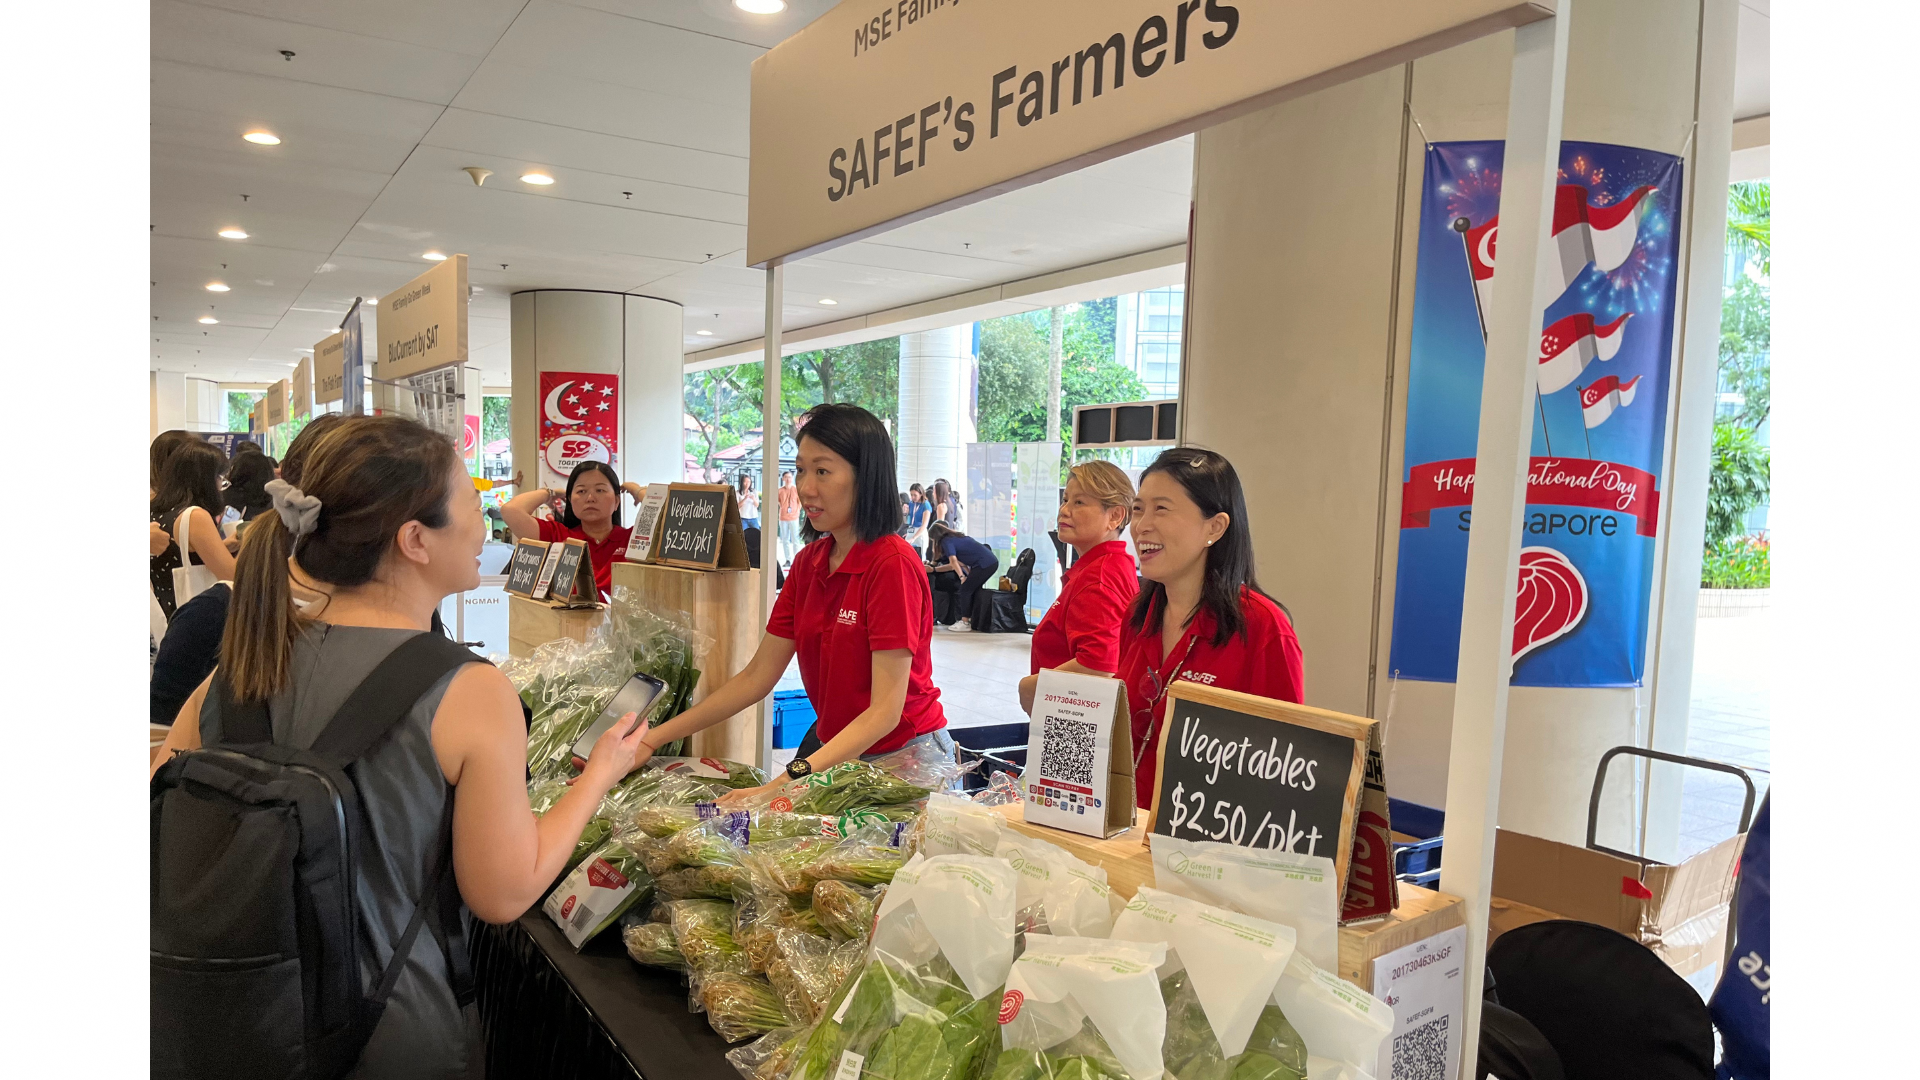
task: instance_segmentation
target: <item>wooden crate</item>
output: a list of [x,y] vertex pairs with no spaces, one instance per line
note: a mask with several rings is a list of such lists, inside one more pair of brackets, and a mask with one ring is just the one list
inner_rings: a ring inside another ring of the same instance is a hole
[[[644,608],[662,613],[683,612],[696,630],[710,638],[711,646],[701,662],[701,677],[691,698],[695,703],[744,668],[758,646],[766,620],[761,612],[761,571],[706,571],[652,564],[616,562],[611,570],[614,587],[626,586],[636,592]],[[755,710],[750,708],[693,737],[691,751],[694,755],[719,757],[750,763],[756,760],[758,745]]]
[[[1400,904],[1390,916],[1339,928],[1338,976],[1371,992],[1373,959],[1465,923],[1460,898],[1403,883],[1400,887]],[[1019,803],[997,808],[1009,825],[1018,832],[1054,843],[1080,859],[1105,868],[1109,885],[1122,897],[1130,899],[1141,885],[1152,885],[1154,874],[1143,826],[1149,815],[1144,810],[1136,813],[1136,827],[1111,838],[1101,839],[1025,822]]]
[[608,616],[605,608],[568,610],[555,608],[544,603],[510,595],[508,599],[509,633],[509,654],[515,656],[529,656],[536,648],[551,641],[562,640],[584,641],[594,628]]

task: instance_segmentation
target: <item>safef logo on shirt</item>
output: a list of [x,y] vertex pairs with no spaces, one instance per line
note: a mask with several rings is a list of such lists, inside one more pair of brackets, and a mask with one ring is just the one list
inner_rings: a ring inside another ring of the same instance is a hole
[[858,609],[843,609],[838,612],[837,620],[840,625],[851,626],[857,625],[859,616]]

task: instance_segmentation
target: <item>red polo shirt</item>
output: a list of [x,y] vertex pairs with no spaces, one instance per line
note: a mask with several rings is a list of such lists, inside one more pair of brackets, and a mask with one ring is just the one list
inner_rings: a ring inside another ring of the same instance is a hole
[[1124,541],[1109,541],[1089,549],[1066,574],[1061,594],[1032,634],[1030,675],[1074,661],[1094,671],[1117,672],[1119,663],[1119,645],[1124,619],[1139,590],[1135,564]]
[[878,651],[905,649],[912,653],[907,692],[899,724],[862,753],[883,753],[895,750],[913,738],[945,727],[938,689],[931,681],[932,602],[928,579],[918,554],[896,534],[854,546],[837,570],[828,569],[835,540],[825,535],[802,549],[795,558],[767,625],[768,633],[794,641],[803,683],[817,714],[817,735],[825,744],[870,706],[872,687],[872,655]]
[[573,539],[581,540],[587,545],[593,568],[596,586],[603,601],[611,595],[611,567],[614,561],[624,561],[624,554],[630,539],[631,528],[615,526],[603,541],[595,542],[581,529],[567,527],[559,521],[537,519],[539,524],[539,540],[550,543]]
[[1165,699],[1161,692],[1168,680],[1182,680],[1294,703],[1302,703],[1304,678],[1303,653],[1289,619],[1271,599],[1243,587],[1240,598],[1247,629],[1216,648],[1211,642],[1217,622],[1203,606],[1172,651],[1170,663],[1163,656],[1159,633],[1125,631],[1119,677],[1126,683],[1135,751],[1140,760],[1136,772],[1137,804],[1151,809],[1157,763],[1155,746],[1165,718]]

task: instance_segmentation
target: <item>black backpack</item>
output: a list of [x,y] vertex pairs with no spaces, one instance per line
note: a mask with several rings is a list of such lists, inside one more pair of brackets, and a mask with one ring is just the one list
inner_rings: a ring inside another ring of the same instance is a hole
[[470,999],[470,977],[451,865],[451,792],[440,825],[442,838],[427,860],[425,890],[375,989],[364,988],[360,967],[362,925],[356,890],[364,817],[349,767],[384,739],[427,691],[451,670],[478,657],[437,634],[423,633],[404,642],[352,693],[308,750],[273,743],[265,703],[238,704],[218,671],[209,692],[219,696],[222,742],[176,755],[156,772],[151,785],[151,1075],[156,1078],[239,1078],[331,1080],[355,1066],[423,926],[431,917],[458,995]]

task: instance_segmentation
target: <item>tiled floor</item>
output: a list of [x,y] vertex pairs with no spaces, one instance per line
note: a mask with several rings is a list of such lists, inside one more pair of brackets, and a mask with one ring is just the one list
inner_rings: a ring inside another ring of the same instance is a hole
[[[1691,708],[1688,729],[1688,754],[1731,763],[1748,769],[1762,798],[1770,783],[1770,613],[1764,611],[1743,617],[1701,619],[1697,626]],[[1689,769],[1682,791],[1681,857],[1701,851],[1735,833],[1745,789],[1736,778]]]

